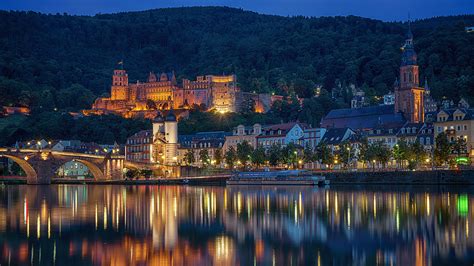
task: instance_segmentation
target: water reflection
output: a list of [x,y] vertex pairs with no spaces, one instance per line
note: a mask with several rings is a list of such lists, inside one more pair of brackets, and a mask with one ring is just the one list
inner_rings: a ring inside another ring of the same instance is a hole
[[19,264],[63,265],[72,258],[75,264],[93,265],[247,265],[252,264],[275,265],[307,264],[318,265],[346,265],[350,264],[391,265],[472,264],[474,245],[472,225],[474,214],[471,207],[474,201],[471,191],[454,188],[409,190],[398,187],[383,191],[378,188],[370,189],[332,188],[327,190],[307,187],[265,188],[230,187],[86,186],[59,185],[55,186],[5,186],[0,188],[0,265]]

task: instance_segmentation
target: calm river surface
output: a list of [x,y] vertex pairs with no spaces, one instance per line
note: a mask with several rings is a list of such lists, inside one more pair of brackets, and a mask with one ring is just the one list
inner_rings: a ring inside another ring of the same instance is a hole
[[325,189],[310,187],[230,187],[78,185],[25,186],[0,186],[0,265],[13,265],[441,265],[472,265],[474,261],[474,190],[460,187],[407,188],[394,186],[357,188],[349,186]]

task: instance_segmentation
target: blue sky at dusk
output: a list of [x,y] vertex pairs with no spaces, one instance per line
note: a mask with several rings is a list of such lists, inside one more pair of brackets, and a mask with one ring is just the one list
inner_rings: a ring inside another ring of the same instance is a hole
[[437,16],[463,14],[474,14],[474,0],[354,0],[127,0],[4,0],[0,0],[0,9],[9,10],[30,10],[48,13],[63,13],[92,15],[98,13],[105,13],[142,10],[166,7],[199,6],[225,6],[236,7],[267,14],[288,15],[323,16],[346,15],[354,15],[379,19],[388,21],[397,20],[406,20],[408,12],[414,19]]

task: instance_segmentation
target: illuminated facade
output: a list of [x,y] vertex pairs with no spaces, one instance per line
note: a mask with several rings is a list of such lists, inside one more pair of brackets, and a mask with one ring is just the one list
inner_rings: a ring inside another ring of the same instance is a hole
[[177,163],[178,149],[178,136],[177,119],[172,110],[163,118],[159,112],[158,115],[153,121],[153,130],[144,130],[139,132],[128,138],[125,150],[125,156],[128,161],[140,163],[157,163],[161,165],[174,165]]
[[208,110],[215,110],[219,112],[238,112],[238,95],[240,91],[237,85],[237,80],[235,75],[223,76],[216,76],[212,75],[200,76],[194,81],[183,79],[182,86],[179,86],[174,73],[163,73],[160,75],[150,72],[146,82],[129,83],[129,78],[125,69],[116,69],[113,73],[110,97],[106,98],[98,98],[94,103],[91,110],[84,110],[84,114],[93,114],[116,113],[126,117],[133,117],[139,115],[143,115],[146,117],[155,117],[157,114],[156,110],[166,110],[171,108],[178,109],[188,109],[194,106],[198,106]]

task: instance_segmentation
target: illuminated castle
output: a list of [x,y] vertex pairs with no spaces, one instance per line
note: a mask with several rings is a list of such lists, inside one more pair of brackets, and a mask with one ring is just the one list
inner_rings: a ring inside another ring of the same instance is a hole
[[113,71],[111,93],[109,98],[98,98],[94,103],[91,110],[85,110],[84,113],[88,114],[92,113],[99,114],[111,112],[119,114],[125,117],[132,117],[138,114],[143,114],[146,116],[156,117],[157,110],[167,110],[173,108],[178,110],[183,109],[188,109],[194,106],[198,106],[207,110],[215,110],[221,112],[238,112],[238,97],[240,90],[237,85],[236,75],[222,76],[216,76],[212,75],[202,76],[198,76],[195,81],[184,79],[181,86],[178,85],[174,72],[157,75],[150,71],[147,82],[143,82],[129,83],[129,79],[126,70],[122,69],[117,69]]

